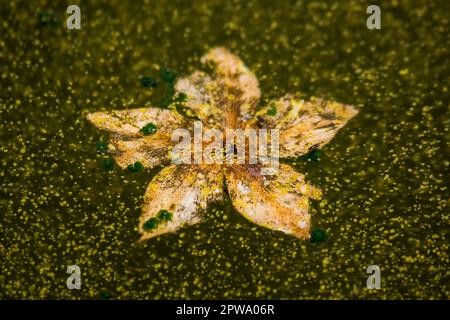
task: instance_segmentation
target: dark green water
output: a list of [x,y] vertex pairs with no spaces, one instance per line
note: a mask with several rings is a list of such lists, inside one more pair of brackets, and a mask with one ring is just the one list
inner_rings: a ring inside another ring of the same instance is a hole
[[[379,1],[382,11],[382,30],[366,29],[366,8],[373,1],[180,1],[107,1],[79,1],[82,13],[81,30],[69,31],[65,28],[66,1],[2,1],[0,8],[0,158],[1,164],[0,225],[0,298],[131,298],[148,299],[189,298],[288,298],[292,299],[367,298],[371,299],[450,298],[449,217],[449,19],[449,1]],[[296,167],[325,192],[322,201],[312,203],[313,226],[326,230],[330,238],[323,244],[313,244],[251,224],[233,209],[229,200],[211,207],[205,223],[138,244],[137,224],[145,187],[157,170],[134,173],[118,169],[105,170],[95,144],[108,136],[89,124],[84,117],[87,112],[160,104],[165,94],[157,74],[163,66],[184,75],[198,68],[200,56],[217,44],[238,53],[259,78],[264,100],[300,90],[308,95],[323,96],[357,106],[361,112],[324,148],[320,162],[296,161]],[[66,289],[67,265],[78,264],[82,273],[82,290]],[[382,274],[381,290],[366,289],[366,267],[379,264]],[[154,77],[160,84],[153,89],[141,86],[142,76]]]

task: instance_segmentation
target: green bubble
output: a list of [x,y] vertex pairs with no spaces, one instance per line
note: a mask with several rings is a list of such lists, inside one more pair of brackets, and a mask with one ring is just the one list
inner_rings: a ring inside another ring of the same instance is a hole
[[110,292],[106,290],[101,290],[103,291],[100,291],[99,295],[101,299],[108,300],[112,298],[112,296],[111,292]]
[[103,159],[102,162],[102,166],[105,171],[112,171],[114,167],[114,161],[110,158],[106,158],[108,159]]
[[156,80],[148,76],[143,76],[140,81],[141,85],[146,88],[153,88],[157,86],[157,84]]
[[158,218],[154,217],[146,221],[143,225],[143,229],[146,231],[150,231],[155,229],[159,225],[160,221]]
[[175,90],[173,86],[173,83],[169,83],[167,84],[166,93],[161,103],[161,107],[167,107],[174,102],[174,96]]
[[175,82],[177,76],[175,72],[171,70],[166,68],[162,68],[160,71],[160,75],[162,79],[169,83],[174,83],[174,80]]
[[314,228],[312,231],[310,241],[312,243],[320,243],[325,242],[328,238],[328,236],[325,230],[318,228]]
[[158,128],[157,127],[154,123],[149,123],[140,129],[140,131],[141,133],[146,136],[151,135],[157,132]]
[[267,112],[267,114],[271,116],[275,116],[277,112],[277,108],[275,104],[273,102],[270,106],[270,107]]
[[320,160],[321,155],[321,151],[318,149],[314,150],[313,150],[306,155],[306,160],[309,161],[316,161],[316,162]]
[[96,143],[96,148],[97,152],[102,153],[106,152],[108,149],[108,144],[107,142],[99,141],[97,142]]
[[173,214],[170,212],[164,209],[163,209],[158,212],[158,218],[163,221],[171,221],[173,217]]
[[144,168],[141,162],[137,161],[137,162],[128,165],[127,168],[130,172],[135,173],[142,171]]

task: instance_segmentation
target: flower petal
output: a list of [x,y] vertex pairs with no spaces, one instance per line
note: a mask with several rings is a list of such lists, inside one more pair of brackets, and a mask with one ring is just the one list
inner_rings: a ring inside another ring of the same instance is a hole
[[203,123],[211,128],[215,127],[217,128],[222,126],[223,122],[223,111],[218,106],[219,102],[223,99],[223,94],[219,83],[201,71],[197,71],[189,76],[178,80],[175,86],[176,93],[184,93],[187,97],[186,105]]
[[175,87],[177,92],[182,92],[187,95],[187,103],[191,110],[202,120],[204,124],[210,127],[221,127],[234,128],[238,126],[240,122],[245,121],[251,118],[255,111],[260,98],[260,94],[259,83],[255,76],[236,55],[232,54],[225,48],[214,48],[201,58],[201,62],[205,64],[212,64],[216,73],[211,77],[202,72],[198,71],[187,77],[179,80]]
[[255,166],[235,166],[227,168],[226,175],[226,183],[229,194],[237,211],[256,224],[275,230],[294,235],[299,238],[306,239],[310,237],[310,215],[308,209],[308,198],[319,198],[321,195],[320,189],[314,187],[306,183],[304,176],[296,171],[290,166],[282,163],[277,176],[264,176],[260,175],[259,168]]
[[173,129],[183,127],[184,120],[183,117],[176,112],[168,109],[152,108],[137,108],[133,109],[117,110],[109,112],[97,112],[88,114],[87,119],[96,126],[104,130],[109,131],[122,136],[133,137],[141,137],[145,135],[139,131],[149,123],[154,124],[159,132],[171,132]]
[[266,128],[276,128],[280,129],[280,156],[281,158],[298,156],[307,153],[311,147],[321,147],[330,141],[336,134],[358,111],[352,106],[339,103],[332,101],[327,101],[320,98],[313,97],[308,101],[303,100],[299,96],[288,95],[278,100],[270,102],[267,106],[258,111],[256,115],[248,125]]
[[[148,186],[145,195],[143,211],[139,223],[139,230],[142,234],[141,240],[145,240],[165,233],[174,232],[185,225],[192,225],[201,222],[203,213],[209,203],[213,201],[222,199],[223,193],[223,176],[219,166],[208,165],[202,166],[176,165],[172,164],[164,169],[154,177]],[[170,213],[171,219],[163,221],[157,216],[166,211]]]
[[241,106],[241,114],[250,114],[254,109],[260,98],[259,82],[255,76],[245,65],[239,57],[231,53],[227,49],[220,47],[213,48],[201,58],[201,62],[205,64],[211,63],[215,66],[216,78],[224,84],[226,88],[231,88],[239,90],[240,99],[243,104]]
[[111,138],[109,146],[109,152],[114,158],[114,159],[119,166],[124,169],[129,165],[139,162],[146,168],[152,168],[167,162],[170,160],[169,153],[171,147],[173,144],[168,133],[157,132],[156,134],[146,137],[136,139],[126,140]]

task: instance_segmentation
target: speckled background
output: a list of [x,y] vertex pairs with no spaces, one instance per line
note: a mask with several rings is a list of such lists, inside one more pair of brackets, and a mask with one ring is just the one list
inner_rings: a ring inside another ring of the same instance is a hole
[[[377,2],[382,8],[382,30],[366,29],[366,7],[374,1],[275,1],[271,0],[139,1],[0,1],[0,159],[1,163],[0,224],[0,298],[129,299],[213,299],[218,298],[361,299],[450,298],[449,224],[449,23],[450,1],[409,0]],[[256,226],[238,214],[228,201],[210,208],[206,223],[138,244],[137,222],[146,184],[159,169],[134,173],[118,169],[104,170],[105,155],[97,153],[95,143],[108,137],[84,120],[87,112],[135,106],[159,105],[165,94],[159,78],[159,68],[169,68],[184,76],[198,67],[200,57],[209,47],[223,45],[240,55],[259,78],[264,100],[299,91],[356,105],[361,111],[322,151],[320,162],[296,160],[296,167],[325,192],[323,200],[312,204],[313,225],[326,230],[330,239],[317,245]],[[67,4],[79,4],[82,12],[81,30],[69,31],[65,26]],[[67,265],[78,264],[82,273],[82,290],[66,289]],[[381,290],[366,289],[366,267],[379,264],[382,274]],[[141,86],[142,76],[154,77],[160,85],[153,89]]]

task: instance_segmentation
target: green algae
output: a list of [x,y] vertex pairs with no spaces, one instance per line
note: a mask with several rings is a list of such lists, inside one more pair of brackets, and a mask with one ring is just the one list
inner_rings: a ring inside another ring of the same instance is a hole
[[137,173],[143,170],[144,168],[141,162],[137,161],[137,162],[130,164],[127,167],[128,170],[133,173]]
[[313,243],[320,243],[325,242],[328,238],[328,236],[325,230],[318,228],[313,228],[311,234],[310,242]]
[[108,143],[103,141],[97,141],[95,147],[96,145],[96,148],[97,152],[101,153],[105,153],[108,149]]
[[158,128],[157,127],[154,123],[149,123],[140,129],[140,131],[141,133],[146,136],[151,135],[156,133]]
[[160,219],[162,221],[171,221],[173,217],[173,213],[172,213],[167,210],[163,209],[158,212],[158,219]]
[[275,116],[277,112],[277,108],[275,104],[273,102],[270,106],[270,107],[267,112],[267,114],[271,116]]
[[165,68],[161,68],[160,73],[160,77],[170,85],[174,85],[177,77],[176,73],[172,70]]
[[158,217],[155,217],[151,218],[144,223],[143,226],[144,231],[151,231],[157,228],[159,225],[161,221]]
[[308,152],[308,153],[300,157],[303,161],[314,161],[316,162],[320,160],[322,153],[323,152],[319,149],[315,149]]
[[145,231],[151,231],[155,229],[162,223],[164,223],[168,221],[171,221],[173,217],[173,213],[172,213],[165,209],[163,209],[158,212],[156,217],[153,217],[146,221],[143,225],[144,232]]
[[151,77],[147,76],[143,76],[140,81],[141,85],[146,88],[153,88],[157,86],[157,81]]
[[102,168],[106,171],[112,171],[114,168],[114,160],[110,158],[105,158],[107,159],[103,159],[101,163],[102,163]]

